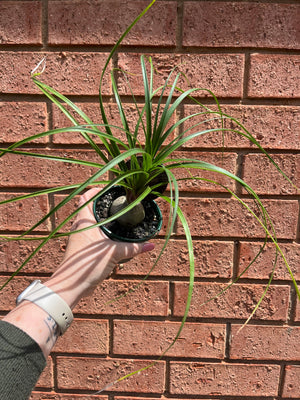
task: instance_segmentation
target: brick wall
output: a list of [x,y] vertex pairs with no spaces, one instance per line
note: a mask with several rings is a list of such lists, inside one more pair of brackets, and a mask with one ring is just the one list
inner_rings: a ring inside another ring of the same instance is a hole
[[[105,306],[105,302],[126,291],[146,273],[155,254],[143,256],[127,264],[96,290],[92,297],[84,300],[75,308],[75,323],[57,344],[31,399],[69,399],[136,400],[160,398],[218,400],[299,398],[300,366],[300,310],[294,289],[284,265],[280,260],[271,288],[256,315],[242,331],[238,330],[252,311],[268,280],[275,251],[269,246],[240,282],[224,295],[202,307],[198,306],[235,279],[255,254],[263,240],[263,233],[245,211],[223,191],[211,185],[202,185],[182,187],[182,208],[191,224],[196,256],[196,281],[189,319],[177,344],[154,367],[109,389],[102,395],[91,397],[91,393],[103,387],[117,376],[146,365],[157,358],[175,336],[184,310],[188,278],[187,254],[179,225],[164,257],[146,283],[121,301]],[[139,53],[151,54],[158,69],[162,74],[175,64],[181,64],[192,84],[213,90],[228,113],[239,118],[274,158],[299,188],[300,184],[299,76],[300,56],[299,18],[300,8],[298,1],[213,1],[159,0],[130,34],[112,63],[139,75]],[[28,135],[67,124],[64,119],[30,81],[30,70],[47,54],[47,66],[42,80],[68,95],[98,122],[97,95],[99,76],[109,50],[124,29],[149,2],[142,0],[87,1],[82,0],[0,1],[0,146],[6,146]],[[261,196],[274,221],[278,238],[296,278],[300,281],[299,195],[247,140],[227,134],[222,158],[222,138],[216,134],[202,137],[182,148],[180,153],[188,156],[192,154],[225,167],[246,180]],[[90,170],[80,166],[64,167],[50,162],[7,155],[1,161],[0,197],[30,192],[36,189],[71,183],[90,174]],[[50,243],[2,293],[0,307],[2,316],[13,306],[15,297],[35,276],[46,277],[57,267],[65,249],[65,240]],[[48,195],[1,208],[0,232],[15,234],[27,228],[56,202],[59,196]],[[69,154],[86,159],[93,157],[82,140],[73,134],[37,140],[31,147],[53,154]],[[2,282],[34,247],[30,242],[1,244],[0,268]],[[109,81],[105,81],[104,94],[111,117],[117,119]],[[39,233],[50,231],[62,216],[58,215],[41,227]],[[132,106],[121,77],[118,82],[130,113]],[[194,106],[187,103],[179,111],[177,118],[194,111]],[[143,93],[133,75],[133,87],[136,95]],[[212,103],[207,96],[200,101]],[[161,240],[159,236],[156,241],[158,250]]]

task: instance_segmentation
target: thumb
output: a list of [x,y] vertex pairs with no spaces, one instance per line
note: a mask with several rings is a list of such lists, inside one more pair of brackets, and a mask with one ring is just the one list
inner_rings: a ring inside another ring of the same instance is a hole
[[124,253],[126,253],[126,258],[123,259],[118,262],[121,263],[125,263],[129,261],[133,258],[139,254],[151,251],[155,248],[155,245],[152,243],[149,242],[145,243],[131,245],[128,245],[128,243],[124,243],[125,247],[126,247]]

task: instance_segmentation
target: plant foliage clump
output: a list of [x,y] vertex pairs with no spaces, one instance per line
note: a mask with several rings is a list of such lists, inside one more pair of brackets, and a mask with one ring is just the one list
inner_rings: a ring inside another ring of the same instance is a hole
[[[71,121],[72,126],[50,130],[26,138],[5,149],[0,149],[0,158],[10,153],[67,163],[96,167],[96,172],[87,179],[76,184],[51,188],[2,201],[2,205],[49,193],[67,193],[66,197],[27,231],[16,237],[2,236],[2,240],[36,240],[34,230],[76,196],[82,193],[90,186],[102,185],[101,195],[107,192],[115,185],[121,185],[125,190],[127,202],[125,206],[104,220],[86,229],[90,229],[96,226],[100,227],[123,216],[142,202],[148,196],[159,197],[169,205],[169,214],[164,244],[147,277],[158,262],[171,237],[176,220],[180,220],[184,230],[188,250],[190,270],[189,287],[185,311],[180,328],[169,348],[173,345],[179,336],[187,317],[191,302],[194,280],[194,263],[193,242],[188,223],[180,207],[180,193],[177,175],[178,170],[182,171],[180,180],[207,181],[221,186],[248,211],[262,228],[265,235],[265,241],[259,252],[237,279],[223,291],[228,290],[247,270],[263,250],[268,240],[273,243],[278,256],[282,257],[289,272],[299,299],[300,293],[295,279],[277,240],[275,230],[270,217],[261,200],[254,190],[239,177],[223,168],[204,161],[200,159],[176,157],[176,153],[182,146],[198,137],[209,134],[220,134],[225,135],[229,132],[247,139],[259,149],[288,181],[293,184],[271,157],[244,126],[236,119],[223,112],[218,100],[210,90],[199,88],[181,89],[178,83],[182,74],[179,67],[171,70],[166,80],[160,87],[153,88],[155,69],[151,57],[141,56],[141,83],[144,89],[144,97],[142,105],[135,97],[126,72],[122,70],[129,89],[138,116],[135,126],[131,126],[126,115],[115,76],[115,70],[111,71],[111,80],[114,96],[121,122],[120,127],[110,123],[105,107],[105,102],[102,96],[102,82],[110,61],[123,39],[136,23],[155,2],[153,0],[127,29],[113,48],[101,73],[99,92],[99,102],[102,118],[102,123],[95,123],[75,104],[65,96],[39,79],[41,63],[32,73],[32,80],[40,89]],[[98,162],[94,162],[33,152],[23,151],[21,147],[39,138],[59,134],[67,134],[71,132],[79,133],[98,156]],[[40,242],[36,248],[16,270],[2,288],[26,265],[49,240],[74,233],[63,233],[62,229],[86,204],[69,214],[48,236],[38,238]],[[238,194],[215,180],[216,174],[237,182],[254,200],[255,207],[251,208]],[[173,122],[174,114],[186,100],[199,106],[199,111]],[[211,108],[199,102],[196,95],[199,91],[205,91],[215,101],[215,106]],[[268,284],[264,293],[249,318],[250,319],[258,307],[271,283],[277,260],[276,256]],[[207,171],[212,174],[212,179],[194,175],[193,171]],[[113,178],[108,181],[100,180],[109,172]],[[187,121],[191,126],[187,129],[181,129]],[[232,128],[227,128],[226,121],[230,121]],[[90,200],[95,201],[96,196]],[[169,189],[165,191],[167,184]]]

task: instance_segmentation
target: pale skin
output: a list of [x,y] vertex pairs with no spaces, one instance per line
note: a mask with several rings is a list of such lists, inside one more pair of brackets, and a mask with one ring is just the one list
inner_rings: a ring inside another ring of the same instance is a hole
[[[97,227],[85,231],[76,233],[70,236],[63,261],[59,267],[50,278],[42,283],[50,288],[65,300],[72,310],[80,300],[82,298],[89,295],[101,282],[109,276],[117,264],[125,260],[130,259],[143,252],[151,251],[155,246],[151,243],[144,243],[139,244],[135,243],[115,242],[111,240]],[[58,336],[56,323],[43,309],[28,301],[24,301],[2,319],[8,322],[23,330],[37,342],[42,350],[46,359],[56,342]],[[78,230],[92,225],[96,223],[92,210],[92,203],[90,203],[79,211],[71,230]],[[99,189],[93,188],[86,192],[80,199],[80,205],[82,205],[96,194]]]

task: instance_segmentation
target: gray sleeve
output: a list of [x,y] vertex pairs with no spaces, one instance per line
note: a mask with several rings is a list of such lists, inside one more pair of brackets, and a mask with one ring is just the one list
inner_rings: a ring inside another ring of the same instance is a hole
[[46,360],[38,344],[28,335],[23,331],[11,324],[4,321],[0,321],[0,400],[27,400],[29,397],[41,373],[46,365]]

